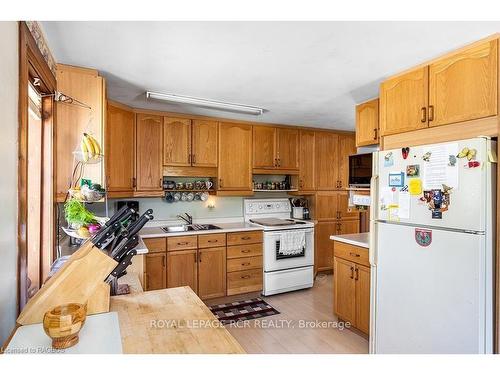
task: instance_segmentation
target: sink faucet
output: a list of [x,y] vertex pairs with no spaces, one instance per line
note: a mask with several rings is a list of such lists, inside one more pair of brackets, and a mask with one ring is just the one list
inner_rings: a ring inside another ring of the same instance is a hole
[[191,225],[193,222],[193,217],[187,213],[184,213],[185,216],[184,216],[181,214],[177,215],[177,219],[178,218],[184,221],[186,224]]

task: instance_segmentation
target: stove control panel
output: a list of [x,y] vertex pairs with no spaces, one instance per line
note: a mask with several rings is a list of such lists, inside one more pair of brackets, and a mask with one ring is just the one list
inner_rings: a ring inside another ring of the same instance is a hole
[[289,213],[291,210],[291,205],[288,199],[285,198],[281,199],[245,199],[244,203],[245,215],[262,214],[270,214]]

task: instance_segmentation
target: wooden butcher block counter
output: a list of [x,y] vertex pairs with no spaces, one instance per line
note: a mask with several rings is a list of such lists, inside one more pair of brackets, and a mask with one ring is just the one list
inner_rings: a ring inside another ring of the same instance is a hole
[[207,307],[189,287],[179,287],[111,297],[110,310],[118,312],[123,349],[123,353],[137,353],[146,354],[150,353],[179,354],[185,353],[194,354],[218,354],[245,353],[243,349],[235,339],[219,322]]

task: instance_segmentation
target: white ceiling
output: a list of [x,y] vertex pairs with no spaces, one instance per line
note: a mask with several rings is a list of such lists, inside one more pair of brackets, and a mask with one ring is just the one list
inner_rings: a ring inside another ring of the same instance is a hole
[[[350,130],[354,129],[354,104],[378,96],[378,85],[385,77],[490,34],[500,31],[500,22],[169,22],[41,22],[50,46],[57,62],[95,68],[107,79],[109,98],[136,107],[241,119],[254,121]],[[269,111],[262,116],[238,115],[232,113],[147,101],[144,94],[146,90],[220,100],[263,107]]]

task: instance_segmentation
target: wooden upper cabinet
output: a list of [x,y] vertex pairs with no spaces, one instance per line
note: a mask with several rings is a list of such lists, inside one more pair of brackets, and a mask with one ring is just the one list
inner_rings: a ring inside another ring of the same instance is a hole
[[338,170],[337,166],[338,154],[338,134],[327,132],[316,132],[315,139],[315,150],[316,190],[334,190],[338,188]]
[[[106,116],[104,112],[105,96],[105,84],[104,79],[100,77],[97,70],[58,64],[56,73],[57,83],[57,90],[89,105],[92,110],[60,102],[56,102],[57,125],[54,130],[55,136],[54,154],[55,162],[55,191],[58,201],[64,201],[71,183],[73,174],[73,152],[80,149],[80,144],[84,132],[90,133],[104,148],[103,140],[104,128],[103,120]],[[91,179],[93,183],[104,184],[104,163],[86,164],[81,178]]]
[[276,156],[277,160],[278,168],[283,169],[299,169],[299,131],[294,129],[284,128],[277,128],[276,144],[277,152]]
[[382,83],[380,89],[380,100],[379,104],[380,116],[380,132],[382,136],[410,131],[427,127],[428,83],[428,67],[422,67],[387,80]]
[[315,131],[300,130],[299,145],[299,191],[314,191],[316,187],[315,180]]
[[218,190],[225,191],[233,191],[250,192],[253,190],[252,183],[252,126],[247,124],[222,122],[219,125],[219,138],[218,167],[219,183]]
[[379,99],[377,98],[358,105],[356,107],[356,146],[358,147],[379,144]]
[[163,122],[163,165],[168,166],[191,166],[191,120],[189,119],[164,117]]
[[218,134],[218,125],[217,121],[203,120],[193,120],[192,129],[192,147],[191,145],[192,158],[191,162],[193,166],[202,167],[217,167]]
[[162,135],[163,131],[162,124],[162,116],[142,114],[137,114],[136,121],[136,190],[141,191],[162,191]]
[[135,186],[134,182],[135,148],[135,116],[133,112],[113,105],[108,102],[107,109],[107,118],[105,128],[105,146],[104,150],[106,175],[106,189],[111,192],[132,192]]
[[348,187],[349,168],[349,155],[357,154],[357,149],[355,143],[355,135],[339,135],[338,142],[339,146],[338,147],[338,180],[337,187],[342,189]]
[[276,145],[276,127],[258,126],[253,126],[253,168],[274,168],[277,166]]
[[495,39],[469,48],[439,60],[429,65],[429,126],[435,126],[471,120],[497,115],[498,96],[498,79],[497,75],[498,67],[498,40]]

